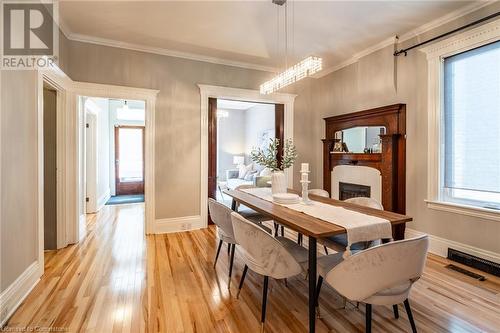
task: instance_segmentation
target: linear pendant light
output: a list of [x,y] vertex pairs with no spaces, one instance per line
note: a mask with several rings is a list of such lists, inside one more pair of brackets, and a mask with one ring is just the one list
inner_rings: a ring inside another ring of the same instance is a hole
[[322,69],[322,58],[310,56],[284,71],[276,76],[270,80],[260,85],[260,94],[267,94],[275,92],[282,88],[314,74]]
[[[321,70],[322,70],[322,60],[320,57],[310,56],[282,72],[270,80],[260,85],[260,94],[268,94],[273,93],[304,78],[311,76]],[[285,5],[285,64],[288,56],[288,43],[287,2],[286,0],[273,0],[272,2],[279,6]],[[278,15],[278,22],[277,26],[278,32],[278,45],[279,43],[279,12]]]

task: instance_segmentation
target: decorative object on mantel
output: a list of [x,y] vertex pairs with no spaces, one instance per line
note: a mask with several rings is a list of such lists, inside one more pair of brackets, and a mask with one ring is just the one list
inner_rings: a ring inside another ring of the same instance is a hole
[[284,170],[292,166],[298,155],[292,140],[290,139],[285,140],[283,149],[283,153],[281,161],[277,159],[280,142],[278,138],[272,138],[267,148],[254,148],[251,153],[251,159],[256,163],[272,170],[271,182],[272,192],[273,194],[280,193],[287,193],[287,183]]
[[308,180],[309,168],[309,164],[307,163],[302,163],[300,172],[301,174],[301,178],[300,182],[302,185],[302,203],[308,205],[312,204],[312,203],[308,196],[308,188],[310,181]]
[[[322,58],[313,56],[310,56],[297,63],[291,67],[288,67],[288,41],[291,40],[293,45],[295,45],[294,40],[294,30],[292,26],[292,36],[288,37],[288,4],[287,0],[273,0],[273,3],[283,8],[284,12],[284,68],[288,68],[286,70],[278,74],[270,80],[260,85],[260,94],[269,94],[277,91],[304,78],[308,77],[322,70]],[[277,42],[276,44],[279,49],[279,44],[280,40],[279,25],[280,21],[279,14],[280,9],[278,7],[277,26],[278,33],[277,36]],[[291,55],[295,54],[294,50],[292,50]],[[290,3],[294,6],[293,2]]]

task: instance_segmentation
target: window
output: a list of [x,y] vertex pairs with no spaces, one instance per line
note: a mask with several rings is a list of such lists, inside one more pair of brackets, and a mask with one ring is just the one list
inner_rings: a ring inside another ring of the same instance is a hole
[[500,209],[500,40],[483,46],[444,58],[441,124],[441,135],[440,170],[441,174],[440,195],[442,201],[487,208]]

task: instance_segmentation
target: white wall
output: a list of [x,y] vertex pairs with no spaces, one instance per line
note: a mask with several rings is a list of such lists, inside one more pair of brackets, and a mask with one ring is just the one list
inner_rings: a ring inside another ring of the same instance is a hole
[[227,111],[228,117],[224,118],[222,117],[218,118],[217,137],[217,174],[220,180],[226,180],[226,170],[235,168],[233,161],[233,155],[245,155],[245,110],[223,110]]
[[[115,168],[115,126],[123,125],[138,126],[145,126],[145,121],[131,120],[127,120],[117,119],[117,109],[123,107],[123,101],[119,100],[109,99],[109,120],[108,124],[109,140],[109,181],[110,191],[111,195],[116,195]],[[145,109],[145,101],[128,101],[128,106],[131,108],[140,108]]]
[[246,163],[251,163],[250,154],[251,150],[255,147],[260,146],[262,134],[265,131],[270,130],[270,138],[275,136],[275,104],[257,104],[257,105],[245,111],[245,157]]
[[[109,99],[89,97],[85,102],[85,106],[91,108],[91,110],[96,116],[96,138],[97,156],[96,167],[97,169],[95,173],[96,177],[96,205],[98,210],[104,205],[109,198],[110,194],[110,151],[109,114]],[[87,179],[87,182],[94,181],[90,179]]]

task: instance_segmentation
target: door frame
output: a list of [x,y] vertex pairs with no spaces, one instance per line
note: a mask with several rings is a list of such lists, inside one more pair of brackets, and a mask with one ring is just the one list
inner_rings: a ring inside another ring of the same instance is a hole
[[115,158],[114,165],[115,173],[115,195],[119,195],[117,188],[119,183],[119,165],[115,162],[119,159],[119,128],[133,128],[142,130],[143,158],[142,156],[143,168],[143,182],[142,180],[143,191],[144,193],[145,173],[145,126],[139,125],[115,125],[114,128],[114,147],[115,155],[114,153]]
[[[113,99],[128,99],[145,101],[145,138],[144,143],[145,147],[144,152],[145,156],[144,161],[144,184],[145,206],[145,234],[151,234],[155,233],[155,136],[155,111],[156,97],[159,92],[159,90],[119,86],[82,82],[74,82],[74,90],[76,97],[95,97]],[[80,132],[84,130],[82,112],[82,108],[75,103],[76,125]],[[82,157],[77,153],[77,170],[76,177],[80,183],[81,181]],[[81,149],[81,134],[78,139],[74,148],[77,152]],[[78,197],[80,204],[85,198],[80,194]]]
[[[208,152],[209,148],[208,137],[208,118],[209,98],[226,99],[251,102],[274,104],[284,104],[284,140],[293,139],[293,118],[295,94],[277,93],[263,95],[257,90],[234,88],[210,85],[198,84],[200,91],[201,139],[200,145],[201,149],[200,192],[200,226],[205,229],[208,225]],[[293,166],[285,171],[286,176],[289,184],[293,184]]]

